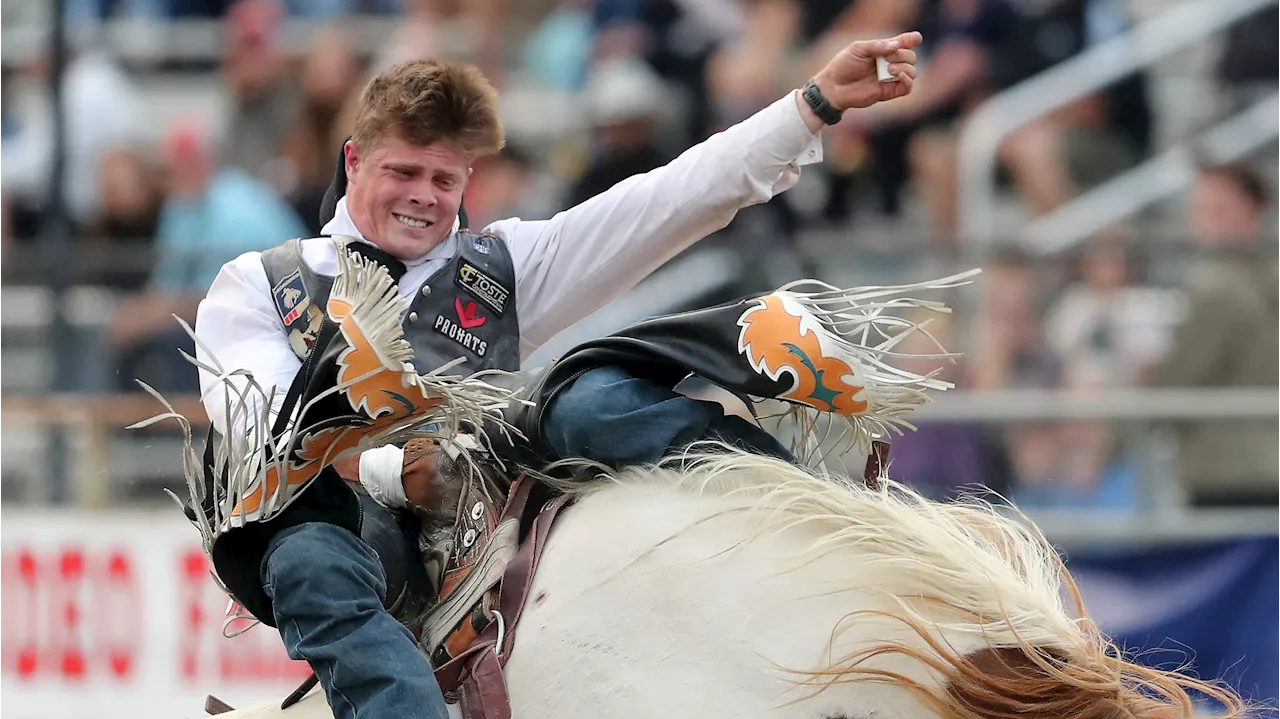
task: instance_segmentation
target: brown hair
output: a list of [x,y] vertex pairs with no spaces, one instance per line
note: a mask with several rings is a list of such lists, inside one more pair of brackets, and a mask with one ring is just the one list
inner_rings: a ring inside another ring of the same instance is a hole
[[355,120],[353,140],[358,148],[367,150],[391,133],[412,144],[425,146],[438,142],[454,143],[465,153],[473,157],[495,154],[504,146],[504,132],[498,117],[497,91],[477,68],[467,63],[417,60],[398,64],[376,75],[364,88]]

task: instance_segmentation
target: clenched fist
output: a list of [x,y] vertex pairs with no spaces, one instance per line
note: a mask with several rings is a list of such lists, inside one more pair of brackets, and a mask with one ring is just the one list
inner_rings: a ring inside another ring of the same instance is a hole
[[411,504],[431,512],[441,509],[445,499],[444,490],[445,481],[438,476],[437,465],[440,449],[437,442],[419,438],[411,440],[404,446],[404,457],[401,476],[405,494]]
[[[456,508],[457,498],[449,496],[448,482],[438,474],[437,465],[440,452],[438,442],[419,438],[408,441],[403,448],[403,456],[399,477],[405,497],[410,504],[431,513],[449,514]],[[363,483],[360,474],[361,455],[355,454],[333,461],[333,467],[342,478],[352,483]],[[380,495],[371,489],[376,499]],[[364,481],[369,481],[370,477],[364,477]]]
[[[915,47],[924,42],[920,32],[908,32],[889,39],[853,42],[838,53],[814,77],[815,83],[832,105],[841,112],[853,108],[864,108],[879,102],[909,95],[917,74]],[[896,82],[880,82],[877,76],[876,57],[884,57],[889,63],[889,70]]]

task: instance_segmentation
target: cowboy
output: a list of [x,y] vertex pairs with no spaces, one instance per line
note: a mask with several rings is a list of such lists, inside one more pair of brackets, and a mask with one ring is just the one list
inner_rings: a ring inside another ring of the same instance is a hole
[[[820,128],[839,122],[844,111],[905,95],[912,87],[918,32],[887,40],[856,42],[844,49],[805,86],[737,125],[690,149],[668,165],[623,183],[547,221],[502,220],[474,233],[458,219],[473,160],[497,152],[504,144],[495,91],[475,68],[461,63],[409,62],[375,76],[364,89],[351,140],[345,143],[325,238],[294,240],[262,253],[248,253],[225,265],[200,306],[195,331],[205,365],[247,371],[262,387],[276,389],[278,411],[290,387],[309,380],[327,325],[319,318],[335,279],[341,247],[387,268],[404,303],[403,332],[423,373],[462,356],[464,371],[513,370],[541,343],[630,288],[672,255],[728,223],[743,206],[764,202],[795,184],[801,166],[821,161]],[[290,656],[310,662],[336,716],[445,717],[445,701],[410,631],[391,614],[390,577],[377,548],[363,526],[363,502],[341,476],[384,496],[398,489],[405,501],[428,509],[443,498],[430,455],[406,457],[404,448],[385,445],[322,472],[282,512],[225,533],[211,551],[219,578],[254,616],[279,630]],[[225,380],[202,370],[206,409],[215,428],[224,435],[246,431],[229,418]],[[875,69],[877,57],[887,59],[894,82],[881,82]]]

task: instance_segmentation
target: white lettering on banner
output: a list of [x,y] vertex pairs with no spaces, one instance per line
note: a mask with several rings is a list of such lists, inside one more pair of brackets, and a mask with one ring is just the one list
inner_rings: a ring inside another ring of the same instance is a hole
[[0,624],[0,673],[5,719],[69,719],[83,717],[142,719],[201,715],[204,697],[212,692],[237,707],[283,698],[309,674],[305,663],[289,660],[276,630],[261,625],[229,641],[221,633],[227,599],[213,581],[196,532],[177,511],[165,509],[152,513],[100,513],[32,511],[4,512],[0,556]]

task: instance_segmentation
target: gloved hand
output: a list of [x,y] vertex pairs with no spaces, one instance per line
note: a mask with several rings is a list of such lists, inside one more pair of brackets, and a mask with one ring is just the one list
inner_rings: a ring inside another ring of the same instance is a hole
[[435,513],[441,510],[446,496],[445,488],[447,483],[437,475],[437,466],[440,450],[438,442],[420,438],[405,443],[401,477],[405,494],[411,504],[428,512]]

